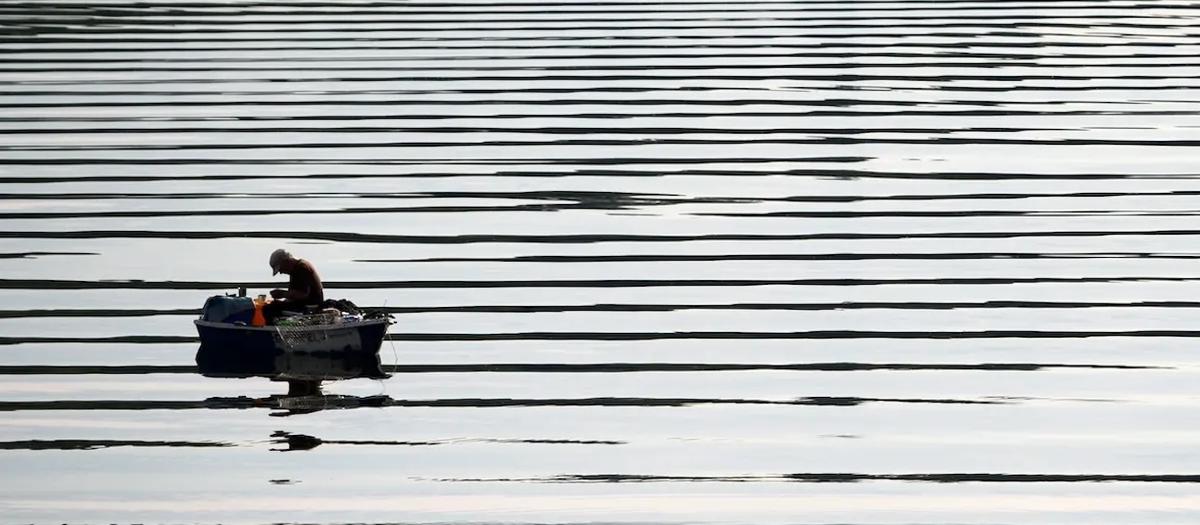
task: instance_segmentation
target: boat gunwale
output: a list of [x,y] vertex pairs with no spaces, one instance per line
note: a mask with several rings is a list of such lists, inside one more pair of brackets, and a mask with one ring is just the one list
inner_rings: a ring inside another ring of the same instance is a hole
[[350,329],[381,324],[389,325],[394,324],[392,320],[384,318],[358,321],[353,321],[334,324],[301,326],[282,326],[275,325],[259,326],[241,325],[230,323],[207,321],[200,319],[195,319],[194,324],[199,327],[204,327],[220,329],[231,329],[257,331],[277,332],[280,327],[292,331],[319,331],[341,329]]

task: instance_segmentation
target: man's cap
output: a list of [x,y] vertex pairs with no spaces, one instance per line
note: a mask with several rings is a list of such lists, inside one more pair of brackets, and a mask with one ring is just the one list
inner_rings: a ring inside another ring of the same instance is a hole
[[277,275],[279,273],[281,264],[286,260],[291,259],[291,255],[286,249],[278,249],[271,253],[269,260],[270,267],[273,271],[273,275]]

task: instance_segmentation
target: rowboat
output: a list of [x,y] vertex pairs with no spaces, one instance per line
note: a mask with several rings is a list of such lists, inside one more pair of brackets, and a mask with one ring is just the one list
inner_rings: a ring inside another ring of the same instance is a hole
[[388,378],[381,368],[378,353],[392,319],[386,317],[292,326],[251,326],[238,323],[213,322],[200,319],[194,321],[201,343],[195,359],[202,375],[212,377],[266,377],[278,381],[301,382],[357,378]]
[[335,323],[293,326],[255,326],[199,320],[194,321],[198,331],[202,347],[216,347],[244,352],[353,352],[377,353],[382,343],[391,320],[386,318],[339,322]]

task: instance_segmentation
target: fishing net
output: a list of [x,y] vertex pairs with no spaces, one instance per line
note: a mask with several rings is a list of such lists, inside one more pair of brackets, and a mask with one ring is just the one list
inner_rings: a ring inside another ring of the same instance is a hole
[[318,327],[332,325],[339,320],[341,314],[327,313],[316,313],[289,317],[278,320],[275,326],[278,337],[285,349],[294,350],[321,343],[327,340],[329,336],[327,331]]

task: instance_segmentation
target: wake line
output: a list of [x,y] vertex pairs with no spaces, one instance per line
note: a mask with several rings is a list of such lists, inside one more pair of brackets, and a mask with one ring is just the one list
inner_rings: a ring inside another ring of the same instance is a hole
[[[645,287],[735,287],[758,286],[869,286],[892,285],[989,285],[1061,283],[1164,282],[1185,282],[1200,281],[1200,277],[1184,276],[1114,276],[1110,277],[1042,277],[936,278],[850,279],[733,279],[643,280],[632,279],[618,280],[511,280],[489,281],[332,281],[324,283],[327,289],[447,288],[452,289],[519,288],[622,288]],[[91,281],[16,279],[0,279],[0,289],[57,290],[113,289],[188,290],[229,290],[244,286],[254,288],[269,288],[279,283],[273,282],[168,281],[118,280]]]
[[[862,339],[941,340],[1014,339],[1142,338],[1194,338],[1200,336],[1200,331],[1190,330],[1071,331],[1008,330],[952,331],[877,331],[855,330],[816,330],[812,331],[788,332],[683,331],[677,332],[531,332],[509,333],[412,333],[390,334],[385,338],[392,341],[448,342],[457,341],[640,341],[663,340],[858,340]],[[0,345],[75,343],[110,344],[114,343],[141,344],[200,343],[199,338],[194,336],[171,336],[128,335],[103,337],[62,337],[54,336],[0,337]]]
[[997,239],[1043,237],[1171,236],[1187,236],[1200,235],[1200,230],[1178,229],[1168,230],[1027,231],[1023,232],[994,231],[958,232],[767,234],[742,234],[656,235],[622,234],[509,235],[501,234],[469,234],[445,236],[370,234],[347,232],[232,231],[228,232],[202,231],[85,230],[73,231],[0,231],[0,238],[41,239],[96,239],[129,238],[191,239],[257,238],[321,240],[340,242],[405,244],[466,244],[491,243],[566,244],[586,244],[616,242],[677,242],[726,240],[745,241],[850,240],[917,239]]
[[[328,40],[332,44],[367,43],[363,45],[340,47],[336,45],[316,46],[295,45],[282,47],[278,41],[262,41],[276,45],[244,47],[223,46],[219,47],[166,47],[140,46],[135,48],[123,47],[58,47],[43,45],[44,52],[83,54],[111,52],[228,51],[275,51],[286,50],[319,51],[408,50],[414,51],[433,50],[494,50],[627,49],[696,49],[697,44],[658,43],[650,45],[624,44],[577,44],[553,46],[543,45],[515,45],[511,44],[442,46],[425,44],[423,39],[411,45],[399,45],[368,41]],[[1005,56],[1000,53],[978,55],[961,51],[968,48],[968,44],[928,43],[913,44],[840,42],[835,46],[818,43],[811,44],[787,43],[747,44],[715,43],[710,40],[736,41],[758,38],[769,41],[790,38],[797,39],[806,37],[771,36],[749,37],[740,35],[710,36],[701,35],[682,37],[642,37],[612,36],[614,40],[678,40],[697,39],[705,42],[698,47],[717,49],[760,49],[766,47],[780,49],[827,49],[831,47],[862,49],[893,49],[897,47],[915,47],[925,49],[960,50],[944,56]],[[985,42],[971,42],[969,48],[1039,49],[1055,47],[1094,49],[1104,51],[1119,50],[1125,47],[1174,49],[1186,45],[1160,42],[1110,43],[1074,42],[1056,42],[1052,45],[1041,42]],[[1015,58],[1051,58],[1071,55],[1013,53]],[[20,48],[0,48],[0,55],[29,53],[34,51]],[[1110,56],[1136,58],[1142,55],[1131,53]],[[216,40],[222,43],[236,44],[245,40]],[[455,39],[471,43],[479,39]],[[530,41],[539,42],[545,39],[534,37]],[[591,38],[591,40],[606,40],[609,38]],[[435,41],[444,41],[450,39],[429,39]],[[59,43],[80,43],[72,41]],[[1080,55],[1084,58],[1094,55]],[[581,38],[569,40],[589,40]]]
[[[248,199],[341,199],[370,198],[402,200],[413,200],[437,198],[535,200],[609,203],[613,205],[668,205],[697,203],[712,204],[740,204],[774,202],[841,203],[908,201],[1004,200],[1043,199],[1082,199],[1147,196],[1179,197],[1200,195],[1200,190],[1177,190],[1124,192],[1106,191],[1077,192],[1017,193],[967,193],[868,195],[805,195],[777,197],[688,197],[676,194],[534,190],[513,192],[491,191],[379,192],[248,192],[226,193],[215,192],[129,193],[0,193],[0,200],[121,200],[126,199],[173,200]],[[20,252],[19,257],[43,255],[80,255],[93,253],[73,252]],[[1049,255],[1116,256],[1112,253],[1063,252]],[[1119,252],[1120,256],[1154,256],[1155,254],[1139,252]],[[406,259],[362,259],[362,261],[406,261]],[[1004,252],[1013,257],[1019,257],[1029,252]],[[837,257],[845,254],[824,254],[830,257]],[[775,175],[780,172],[763,172]],[[488,260],[511,260],[506,258]]]
[[[1135,19],[1155,20],[1185,16],[1198,10],[1185,6],[1164,7],[1160,4],[1143,4],[1144,7],[1157,9],[1154,14],[1143,14],[1136,7],[1125,5],[1081,13],[1059,14],[1037,14],[1014,7],[1017,13],[977,14],[943,14],[937,9],[919,9],[924,12],[907,15],[902,10],[864,9],[810,9],[766,10],[748,9],[672,11],[664,10],[616,11],[509,11],[433,12],[416,10],[356,12],[338,11],[337,15],[356,15],[363,18],[340,17],[335,21],[310,19],[314,13],[306,9],[301,19],[288,14],[270,13],[274,18],[241,19],[238,15],[198,13],[181,16],[170,16],[152,13],[91,14],[91,22],[117,24],[122,27],[97,29],[84,24],[63,27],[62,20],[54,17],[24,16],[12,19],[18,27],[52,27],[62,32],[79,31],[88,33],[125,31],[133,33],[162,31],[158,26],[190,26],[183,32],[216,31],[212,27],[261,26],[253,29],[234,29],[229,31],[279,30],[262,26],[282,26],[286,30],[340,30],[343,25],[354,31],[359,30],[353,26],[394,24],[401,27],[472,22],[471,28],[492,29],[478,24],[546,24],[624,22],[635,23],[684,22],[835,22],[852,21],[875,22],[929,22],[922,24],[908,24],[916,27],[937,26],[958,26],[960,21],[1003,21],[1008,28],[1024,22],[1056,21],[1084,19],[1104,22]],[[556,17],[566,13],[574,15],[636,13],[669,16],[625,17]],[[783,13],[862,13],[867,16],[779,16]],[[458,14],[458,18],[413,18],[413,15]],[[723,13],[727,16],[681,17],[680,13]],[[636,28],[686,28],[691,26],[632,26]],[[805,24],[798,27],[837,27],[829,24]],[[547,16],[520,18],[509,15],[540,14]],[[875,23],[862,23],[851,27],[877,27]],[[536,30],[538,25],[517,27]],[[737,16],[738,13],[751,13],[751,16]],[[491,15],[487,18],[471,18],[480,15]],[[991,9],[976,8],[972,11],[987,11]],[[767,27],[794,26],[773,24]],[[1084,10],[1058,6],[1059,9]],[[393,14],[405,15],[398,17],[384,17]],[[1174,27],[1165,23],[1156,27]],[[739,29],[743,25],[730,25]]]
[[[1030,372],[1059,369],[1104,370],[1138,370],[1169,369],[1169,367],[1133,365],[1071,364],[1041,363],[990,363],[968,364],[944,363],[862,363],[842,362],[834,363],[761,364],[717,363],[599,363],[577,364],[521,363],[422,365],[381,365],[383,371],[394,374],[439,373],[610,373],[679,372],[757,371],[761,370],[839,372],[880,371],[1017,371]],[[157,374],[190,374],[201,373],[197,366],[144,365],[0,365],[0,375],[134,375]]]
[[949,483],[1092,483],[1115,482],[1138,483],[1200,483],[1200,475],[1188,474],[1023,474],[1001,473],[936,473],[902,474],[819,473],[796,473],[780,475],[741,476],[695,476],[673,475],[605,474],[564,475],[545,477],[523,478],[443,478],[438,481],[465,483],[476,482],[599,483],[723,482],[728,483],[763,482],[832,483],[851,483],[871,481],[891,481]]
[[[652,178],[694,176],[729,177],[752,177],[775,176],[861,178],[963,181],[992,180],[1111,180],[1134,179],[1191,179],[1200,178],[1198,173],[1146,173],[1142,174],[1104,173],[901,172],[836,169],[791,169],[779,170],[691,169],[673,171],[653,170],[613,169],[599,167],[632,164],[681,165],[734,163],[763,164],[782,162],[849,163],[865,162],[872,158],[763,158],[729,159],[696,157],[692,158],[626,159],[616,158],[598,159],[530,159],[523,161],[490,160],[460,161],[437,159],[375,162],[364,159],[312,159],[306,160],[250,159],[127,159],[116,160],[96,159],[24,159],[20,162],[0,161],[0,165],[45,165],[49,166],[101,164],[114,165],[183,165],[187,164],[306,165],[339,164],[362,165],[414,165],[419,164],[490,165],[497,164],[503,166],[524,162],[532,166],[549,165],[594,165],[567,171],[517,171],[503,170],[484,173],[440,172],[416,172],[399,175],[408,178],[490,177],[557,178],[577,175],[596,177],[641,177]],[[105,182],[126,182],[200,180],[204,181],[298,179],[316,180],[390,178],[396,175],[372,173],[309,173],[299,174],[259,175],[255,174],[201,175],[102,175],[6,177],[4,181],[12,183]],[[837,195],[826,196],[815,195],[808,197],[788,197],[796,202],[847,202],[838,199],[869,200]],[[997,193],[997,198],[1024,198],[1016,194]],[[937,200],[935,196],[916,200]]]
[[[892,50],[866,53],[815,51],[736,53],[635,53],[585,54],[469,55],[436,57],[437,61],[509,61],[542,60],[552,62],[575,60],[670,59],[787,58],[971,58],[980,59],[973,64],[990,65],[982,59],[1035,61],[1041,59],[1101,60],[1114,58],[1131,59],[1145,59],[1164,58],[1180,59],[1194,57],[1188,53],[1134,53],[1130,54],[1064,53],[1057,52],[1042,54],[1027,53],[945,52],[931,45],[931,52],[901,52]],[[53,58],[6,56],[3,61],[8,64],[110,64],[124,63],[143,64],[181,64],[229,62],[246,63],[294,62],[298,63],[349,60],[356,62],[411,62],[436,60],[433,56],[371,56],[247,57],[234,55],[217,57],[147,57],[141,52],[125,51],[131,56],[113,57]],[[92,49],[74,50],[53,50],[48,53],[89,55],[121,51],[99,51]],[[263,48],[220,48],[221,52],[272,51]],[[802,46],[772,45],[772,49],[806,48]],[[649,51],[661,46],[640,47],[631,48]],[[445,50],[463,50],[471,48],[450,47]],[[314,48],[335,52],[338,48]],[[97,91],[90,93],[105,94],[123,94]],[[1175,63],[1170,66],[1192,65]],[[360,51],[364,48],[345,48]],[[598,50],[610,46],[596,46]],[[418,48],[402,47],[413,51]],[[660,49],[673,49],[670,45]],[[185,48],[193,53],[198,50]],[[20,69],[25,71],[42,69]],[[46,68],[51,71],[60,69]]]
[[[606,81],[659,80],[667,81],[690,80],[729,80],[746,81],[779,80],[847,82],[874,81],[948,82],[953,81],[1006,81],[1018,83],[1036,80],[1061,81],[1093,81],[1116,80],[1143,81],[1170,80],[1196,80],[1195,75],[1092,75],[1024,74],[1002,75],[996,73],[917,75],[867,74],[797,74],[791,73],[767,74],[711,74],[697,73],[686,68],[673,65],[654,70],[661,74],[619,74],[605,75],[557,73],[553,74],[477,75],[332,76],[308,78],[304,81],[371,82],[420,82],[437,81],[444,82],[563,81],[578,81],[583,80]],[[83,79],[67,81],[61,80],[0,80],[0,85],[45,85],[86,83],[90,84],[125,85],[168,83],[218,84],[257,82],[298,82],[294,76],[278,75],[274,76],[228,77],[169,77],[154,79]],[[738,69],[703,66],[698,70],[721,69]],[[1057,86],[1043,86],[1039,89],[1055,90]],[[796,69],[786,66],[768,69]],[[253,74],[258,70],[249,69]],[[643,67],[636,70],[647,70]]]
[[[635,398],[605,397],[562,399],[467,398],[457,399],[407,400],[386,397],[352,399],[321,405],[321,408],[354,408],[360,406],[384,407],[471,408],[550,407],[554,406],[569,407],[591,406],[596,407],[671,407],[680,408],[701,405],[764,405],[787,406],[827,406],[852,407],[870,403],[934,404],[943,405],[993,405],[1012,404],[1008,401],[948,399],[832,397],[814,397],[780,400],[725,398]],[[77,410],[163,410],[281,408],[280,399],[256,399],[240,397],[236,398],[212,398],[202,401],[104,400],[20,401],[0,401],[0,412],[22,411]],[[330,398],[347,396],[324,396]]]
[[[530,6],[535,4],[458,4],[472,7],[473,11],[451,10],[443,7],[453,4],[439,4],[444,8],[413,8],[423,4],[360,4],[355,11],[319,8],[338,6],[332,3],[316,3],[290,4],[304,7],[303,15],[386,15],[390,14],[415,15],[493,14],[500,15],[527,14],[624,14],[647,13],[787,13],[832,12],[876,13],[881,12],[1001,11],[1018,10],[1026,12],[1035,5],[1038,11],[1079,10],[1122,11],[1164,7],[1163,3],[1122,4],[1090,3],[1081,2],[1068,5],[1057,5],[1053,2],[1030,1],[1024,5],[958,5],[924,5],[916,7],[814,7],[810,5],[799,8],[794,7],[808,2],[756,2],[752,5],[786,4],[790,7],[760,7],[742,8],[719,2],[667,3],[658,2],[638,3],[547,3],[537,10],[508,9],[488,11],[488,7],[519,6]],[[166,18],[158,12],[138,5],[100,4],[64,4],[50,5],[39,3],[37,19],[45,16],[88,15],[103,20],[123,20],[133,16],[144,20],[148,14],[158,20]],[[179,4],[171,4],[178,21],[196,17],[224,17],[216,5],[200,6],[189,6],[192,11],[184,11]],[[1190,4],[1166,4],[1165,8],[1188,10]],[[0,12],[9,12],[28,15],[29,11],[0,7]],[[597,9],[591,6],[622,6],[620,9]],[[582,5],[587,9],[569,9],[562,6]],[[898,2],[870,2],[874,4],[894,5]],[[698,5],[720,5],[720,8],[702,8]],[[649,9],[636,9],[641,6],[657,6]],[[663,9],[666,7],[681,7],[685,9]]]
[[[862,301],[827,303],[742,303],[720,304],[641,304],[517,305],[414,306],[410,307],[370,307],[366,309],[394,314],[461,313],[529,313],[666,312],[689,311],[827,311],[862,310],[910,310],[914,311],[1024,309],[1151,308],[1200,308],[1200,302],[1177,301],[1091,302],[997,300],[974,302],[908,302]],[[201,312],[196,309],[32,309],[28,310],[0,310],[0,319],[41,318],[67,318],[80,317],[111,318],[170,316],[197,316]]]
[[[1045,37],[1079,37],[1071,32],[1013,30],[1010,26],[996,25],[1008,31],[951,31],[898,34],[893,32],[851,33],[838,32],[770,35],[756,34],[751,38],[762,39],[776,39],[819,38],[829,40],[841,40],[868,37],[934,37],[957,38],[974,40],[982,37],[1030,38],[1038,42],[1040,47],[1046,46]],[[635,41],[693,39],[726,39],[749,38],[743,35],[700,36],[687,34],[670,36],[616,35],[607,35],[603,37],[572,35],[503,37],[499,36],[467,37],[424,37],[420,36],[400,37],[374,36],[358,40],[366,42],[466,42],[553,41],[557,42],[591,40]],[[196,43],[279,42],[282,36],[225,38],[189,36],[185,39],[179,38],[146,37],[132,38],[128,34],[121,38],[96,37],[88,35],[84,38],[37,36],[32,35],[28,38],[0,37],[0,44],[27,44],[33,41],[40,45],[48,44],[139,43]],[[285,40],[297,42],[347,42],[347,37],[330,37],[300,36],[310,32],[300,32],[288,36]],[[1194,44],[1194,40],[1187,40],[1189,33],[1167,37],[1158,37],[1162,42],[1145,45],[1165,47],[1175,47]],[[1053,46],[1070,45],[1070,42],[1054,42]],[[675,28],[678,29],[703,30],[707,27]],[[1153,25],[1152,30],[1171,26]],[[1170,43],[1171,38],[1181,39],[1178,43]],[[1095,43],[1083,44],[1095,48]],[[767,26],[759,29],[770,29],[775,27]],[[1081,28],[1091,26],[1080,24]]]
[[[463,33],[463,27],[424,27],[398,24],[390,28],[366,28],[349,26],[332,26],[325,22],[314,22],[312,28],[295,27],[306,24],[295,23],[255,28],[224,28],[224,24],[190,24],[186,27],[158,27],[127,24],[115,28],[82,26],[65,27],[52,23],[24,23],[7,32],[8,37],[0,41],[8,43],[23,41],[19,35],[28,34],[37,40],[55,41],[51,35],[68,35],[74,41],[89,40],[95,35],[121,35],[130,40],[142,40],[143,35],[171,34],[190,40],[193,35],[276,33],[282,38],[297,39],[294,35],[311,33],[348,32],[358,38],[368,38],[380,34]],[[524,26],[482,26],[475,23],[469,31],[476,31],[485,37],[496,33],[538,31],[591,31],[602,30],[618,32],[631,31],[690,31],[720,29],[765,30],[894,29],[887,24],[850,22],[805,24],[788,23],[768,24],[697,24],[636,25],[638,20],[617,20],[610,24],[556,26],[549,23]],[[1049,17],[1045,20],[1033,19],[1021,26],[1011,22],[972,21],[958,22],[954,19],[943,21],[925,22],[928,18],[893,17],[892,22],[903,22],[906,28],[971,28],[985,30],[1005,30],[1029,35],[1040,29],[1094,29],[1097,24],[1090,22],[1068,22],[1057,19],[1071,19],[1076,17]],[[1195,28],[1194,24],[1178,23],[1121,22],[1113,21],[1134,19],[1162,20],[1154,17],[1118,16],[1083,17],[1100,20],[1107,29],[1166,29]],[[892,32],[882,31],[871,36],[899,36]],[[1197,36],[1195,34],[1178,32],[1175,37]],[[811,32],[795,36],[817,36]],[[854,33],[862,37],[872,33]],[[842,33],[838,37],[847,38],[848,34]],[[658,22],[652,18],[646,22]]]
[[[468,7],[476,10],[482,7],[512,7],[535,6],[544,8],[550,6],[662,6],[730,5],[728,1],[714,0],[697,0],[667,1],[655,0],[643,1],[583,0],[579,1],[523,2],[504,0],[486,3],[470,2],[415,0],[411,2],[372,0],[365,5],[372,7]],[[873,0],[871,4],[886,5],[934,4],[939,5],[998,5],[1017,4],[1023,7],[1062,4],[1075,4],[1092,5],[1083,0]],[[277,1],[263,1],[249,0],[238,4],[246,8],[271,7],[345,7],[345,3],[323,1],[301,2],[283,0]],[[754,5],[802,5],[806,8],[813,5],[840,5],[834,0],[753,0]],[[225,2],[181,1],[171,3],[172,8],[218,8],[229,7]],[[90,9],[127,9],[131,6],[125,2],[88,2],[84,7]],[[39,7],[59,9],[80,9],[82,4],[49,0],[37,3]],[[1167,3],[1172,6],[1189,6],[1193,4],[1185,3]],[[1156,7],[1163,3],[1155,3]]]
[[[513,212],[543,213],[573,210],[634,210],[652,207],[653,203],[598,203],[585,201],[569,203],[536,203],[502,206],[465,206],[369,207],[317,209],[165,210],[76,212],[0,212],[0,220],[33,219],[131,218],[211,217],[298,215],[341,215],[419,213],[490,213]],[[989,217],[1094,217],[1117,216],[1158,217],[1179,217],[1200,215],[1200,210],[1171,210],[1020,210],[870,211],[857,212],[825,211],[770,212],[743,213],[737,212],[699,212],[686,214],[694,216],[752,218],[966,218]]]
[[[281,143],[265,144],[243,143],[205,144],[142,144],[71,146],[12,146],[0,147],[0,151],[35,151],[58,152],[87,151],[181,151],[278,149],[291,150],[377,147],[375,148],[432,148],[546,146],[613,146],[660,145],[738,145],[761,144],[821,145],[900,144],[965,145],[1041,145],[1064,146],[1128,146],[1193,147],[1200,146],[1200,139],[1092,139],[1076,138],[1042,139],[968,138],[944,137],[907,139],[896,137],[858,138],[846,136],[830,136],[814,138],[735,138],[729,139],[707,138],[661,138],[655,137],[620,139],[595,139],[589,138],[538,140],[488,140],[453,142],[418,142],[414,141],[359,143]],[[460,135],[474,133],[519,133],[515,131],[494,130],[483,128],[445,134]],[[0,163],[19,163],[26,159],[0,159]],[[606,130],[603,134],[626,134]],[[112,159],[119,164],[123,159]],[[577,132],[564,135],[582,134]]]

